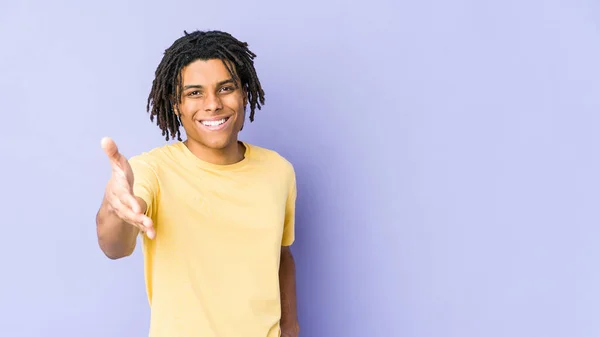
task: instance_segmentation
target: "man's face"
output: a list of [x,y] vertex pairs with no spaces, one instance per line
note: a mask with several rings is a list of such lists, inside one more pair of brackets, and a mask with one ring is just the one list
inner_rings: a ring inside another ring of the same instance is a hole
[[182,76],[183,84],[178,112],[183,126],[189,139],[206,148],[222,150],[231,147],[237,146],[237,136],[242,127],[245,116],[244,110],[246,103],[246,95],[239,82],[237,88],[229,72],[221,60],[217,59],[197,60],[191,63],[182,70]]

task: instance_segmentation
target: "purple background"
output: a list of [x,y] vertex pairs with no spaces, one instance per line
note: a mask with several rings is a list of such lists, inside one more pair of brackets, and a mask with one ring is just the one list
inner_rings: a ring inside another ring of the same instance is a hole
[[250,43],[267,95],[267,105],[242,132],[243,139],[279,151],[296,165],[299,183],[297,243],[293,248],[297,258],[299,309],[304,337],[354,337],[377,336],[420,337],[591,337],[600,335],[600,213],[600,162],[598,155],[600,116],[600,3],[594,0],[412,1],[293,1],[15,1],[0,1],[0,110],[2,114],[2,171],[0,269],[0,336],[130,337],[147,335],[149,309],[144,288],[140,250],[132,257],[114,262],[104,258],[96,243],[94,217],[111,169],[99,146],[102,135],[112,136],[127,156],[164,144],[157,127],[149,121],[144,107],[154,73],[164,50],[186,29],[223,29]]

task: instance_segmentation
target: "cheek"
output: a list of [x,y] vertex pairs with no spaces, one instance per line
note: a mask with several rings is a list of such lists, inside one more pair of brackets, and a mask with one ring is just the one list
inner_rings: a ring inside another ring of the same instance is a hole
[[243,126],[245,118],[245,111],[243,107],[242,107],[238,113],[237,116],[236,124],[238,131]]
[[179,106],[179,110],[181,115],[181,118],[190,118],[197,109],[198,111],[198,102],[194,100],[190,99],[185,99],[185,97]]
[[193,121],[193,117],[195,113],[198,109],[197,104],[193,104],[195,103],[193,102],[188,101],[183,103],[180,106],[179,113],[180,111],[179,118],[185,123],[189,123]]
[[192,122],[191,114],[189,114],[182,112],[181,114],[180,112],[179,118],[182,123],[187,125],[188,124]]
[[183,111],[180,111],[179,119],[181,124],[186,131],[187,132],[191,132],[195,127],[195,122],[192,117],[194,113],[187,113]]

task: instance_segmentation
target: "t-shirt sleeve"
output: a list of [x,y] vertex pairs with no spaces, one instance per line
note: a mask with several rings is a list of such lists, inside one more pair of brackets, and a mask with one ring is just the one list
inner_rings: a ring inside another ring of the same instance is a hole
[[155,208],[156,210],[157,197],[159,189],[158,179],[155,170],[144,159],[139,156],[128,159],[134,175],[134,181],[133,192],[135,196],[144,200],[147,206],[146,213],[148,217],[153,218]]
[[283,234],[282,241],[282,246],[291,246],[295,239],[295,221],[296,205],[297,189],[296,178],[293,168],[290,181],[291,180],[288,193],[286,205],[285,217]]

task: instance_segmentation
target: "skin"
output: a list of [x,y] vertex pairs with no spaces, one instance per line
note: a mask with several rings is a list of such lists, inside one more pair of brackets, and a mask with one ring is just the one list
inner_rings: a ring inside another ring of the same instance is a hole
[[[221,60],[198,60],[185,67],[182,72],[183,88],[181,95],[181,101],[176,110],[188,137],[185,143],[192,153],[201,159],[212,163],[225,165],[234,163],[243,159],[244,148],[238,141],[238,134],[243,125],[245,114],[245,107],[247,103],[247,93],[241,87],[241,83],[237,83],[237,88],[227,69]],[[222,117],[230,117],[224,129],[217,131],[210,131],[199,123],[203,120],[218,119]]]
[[280,263],[279,277],[280,281],[281,313],[281,319],[280,324],[282,331],[281,337],[298,337],[300,329],[297,316],[295,269],[295,262],[291,251],[289,247],[282,247]]
[[[244,124],[247,94],[238,81],[237,88],[227,69],[221,60],[196,60],[184,68],[181,73],[183,83],[180,99],[174,108],[188,137],[184,143],[194,155],[207,162],[220,165],[232,164],[242,160],[245,152],[244,146],[238,140],[238,134]],[[105,194],[96,218],[98,241],[101,249],[108,258],[117,259],[131,255],[135,248],[137,236],[141,230],[152,240],[156,234],[152,220],[145,215],[147,204],[133,194],[134,175],[126,157],[121,154],[113,140],[109,138],[102,138],[101,145],[111,164],[112,174],[106,186]],[[279,277],[280,282],[282,315],[281,319],[282,337],[297,337],[299,333],[296,305],[295,272],[295,262],[289,247],[282,247]],[[199,123],[203,120],[211,120],[224,118],[229,118],[224,128],[218,131],[210,131]]]

